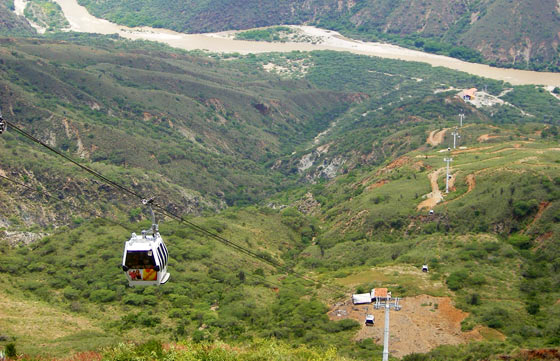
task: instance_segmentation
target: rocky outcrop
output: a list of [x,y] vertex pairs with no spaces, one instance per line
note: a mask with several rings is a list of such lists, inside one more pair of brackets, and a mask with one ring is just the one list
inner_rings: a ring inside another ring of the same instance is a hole
[[40,233],[17,231],[2,231],[0,234],[0,239],[6,240],[9,245],[13,247],[13,246],[28,245],[49,235],[46,233]]

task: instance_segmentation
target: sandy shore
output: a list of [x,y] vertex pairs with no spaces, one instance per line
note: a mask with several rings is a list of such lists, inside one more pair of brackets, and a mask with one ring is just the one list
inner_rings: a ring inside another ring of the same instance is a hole
[[[295,42],[277,43],[246,41],[234,39],[234,32],[225,32],[206,34],[185,34],[163,29],[158,29],[147,27],[131,28],[115,24],[103,19],[96,18],[74,0],[55,0],[61,7],[70,24],[73,31],[106,34],[112,34],[116,33],[123,37],[134,40],[139,39],[163,42],[171,46],[187,50],[205,50],[213,52],[226,53],[236,52],[241,54],[256,53],[324,50],[345,51],[357,54],[409,61],[423,62],[488,78],[506,81],[514,85],[521,85],[534,84],[552,86],[560,86],[560,74],[496,68],[481,64],[470,63],[444,56],[426,53],[384,43],[364,42],[346,38],[336,32],[309,26],[293,26],[306,35],[321,40],[315,43],[299,43]],[[19,3],[24,0],[14,0]]]

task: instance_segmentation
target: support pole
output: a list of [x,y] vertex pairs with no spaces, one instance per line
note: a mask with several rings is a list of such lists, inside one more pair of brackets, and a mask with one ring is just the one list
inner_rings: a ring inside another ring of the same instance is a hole
[[389,351],[389,324],[390,304],[388,301],[385,306],[385,315],[384,336],[384,342],[383,357],[382,361],[388,361]]
[[444,162],[448,163],[447,164],[446,173],[446,193],[449,193],[449,182],[450,174],[449,170],[450,162],[454,159],[450,158],[444,158]]
[[454,132],[452,132],[453,138],[453,149],[456,149],[456,146],[457,138],[460,138],[460,135],[459,135],[457,127],[456,128]]
[[462,114],[459,114],[460,122],[460,126],[461,128],[463,124],[463,120],[465,116],[465,114],[461,113]]

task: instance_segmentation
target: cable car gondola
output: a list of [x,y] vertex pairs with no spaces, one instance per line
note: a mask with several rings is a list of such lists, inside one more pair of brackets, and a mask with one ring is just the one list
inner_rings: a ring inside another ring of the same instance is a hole
[[366,314],[365,325],[368,326],[374,326],[375,320],[375,319],[374,315],[368,314]]
[[122,266],[122,268],[129,282],[129,286],[154,285],[158,286],[166,283],[169,279],[170,275],[167,270],[169,256],[168,251],[158,230],[158,226],[155,217],[151,204],[154,200],[143,200],[143,203],[149,206],[152,216],[152,222],[151,235],[148,230],[143,230],[140,235],[132,233],[130,240],[125,243]]
[[5,122],[4,121],[2,114],[2,110],[0,106],[0,134],[1,134],[6,131],[7,126]]

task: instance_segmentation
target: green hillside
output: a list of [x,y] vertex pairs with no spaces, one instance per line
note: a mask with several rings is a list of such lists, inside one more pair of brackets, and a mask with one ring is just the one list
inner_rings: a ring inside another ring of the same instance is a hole
[[560,19],[557,2],[553,0],[514,3],[504,0],[466,2],[460,1],[397,1],[371,0],[359,2],[351,1],[232,1],[213,0],[169,2],[158,0],[140,2],[131,0],[118,1],[79,0],[93,14],[121,24],[132,26],[147,25],[192,33],[247,29],[267,26],[293,24],[308,24],[340,31],[347,35],[370,40],[380,40],[392,42],[430,52],[439,53],[471,61],[485,61],[501,66],[558,71],[560,66],[557,45],[559,41]]
[[[400,314],[392,314],[392,356],[406,360],[524,359],[526,350],[560,347],[558,242],[560,238],[559,99],[543,87],[518,87],[426,65],[330,52],[223,56],[212,54],[180,52],[158,45],[109,37],[63,34],[51,39],[0,39],[0,100],[4,117],[57,149],[138,193],[152,196],[169,211],[259,255],[251,258],[166,217],[159,226],[170,252],[170,283],[158,288],[129,288],[120,268],[122,248],[131,233],[150,227],[140,203],[10,130],[0,136],[0,175],[26,186],[0,179],[0,214],[0,301],[0,346],[11,344],[31,359],[50,356],[113,360],[178,360],[278,359],[309,360],[368,359],[381,357],[381,315],[373,329],[363,326],[364,310],[349,303],[351,293],[384,286],[404,300]],[[447,150],[460,113],[466,114],[457,149]],[[452,157],[450,193],[446,194],[443,157]],[[460,89],[482,88],[471,102],[457,96]],[[427,274],[420,269],[426,262],[431,268]]]
[[29,24],[24,18],[15,15],[14,10],[14,5],[13,0],[0,0],[0,36],[31,36],[36,34],[36,32]]
[[[247,65],[213,60],[175,52],[163,52],[157,47],[145,51],[141,45],[122,42],[113,44],[106,41],[96,49],[89,46],[97,38],[84,36],[78,45],[56,40],[45,41],[4,39],[1,50],[3,61],[0,70],[3,90],[2,105],[6,115],[42,139],[76,157],[111,168],[118,173],[129,172],[141,177],[167,181],[187,191],[196,190],[205,200],[197,200],[188,210],[201,211],[206,203],[212,208],[257,200],[289,184],[281,174],[276,176],[264,167],[264,163],[306,141],[328,125],[329,121],[352,104],[351,93],[317,89],[304,80],[288,80],[250,69]],[[22,169],[17,165],[24,161],[17,153],[28,147],[9,133],[2,140],[15,149],[2,155],[5,160],[4,166]],[[28,171],[38,171],[44,165],[36,161]],[[185,205],[176,205],[184,211]],[[74,172],[65,168],[62,172]]]

